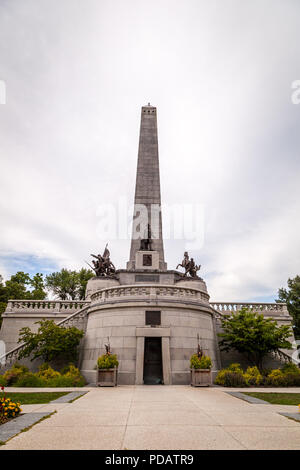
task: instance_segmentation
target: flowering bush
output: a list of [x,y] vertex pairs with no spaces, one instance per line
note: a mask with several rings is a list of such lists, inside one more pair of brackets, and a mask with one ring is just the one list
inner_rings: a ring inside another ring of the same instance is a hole
[[278,386],[282,386],[285,384],[285,380],[283,372],[279,369],[275,369],[271,371],[271,372],[267,377],[267,384],[269,385]]
[[8,385],[7,384],[7,382],[3,376],[4,375],[0,375],[0,387]]
[[59,387],[67,387],[72,386],[76,387],[76,386],[80,387],[85,385],[85,383],[86,383],[84,378],[81,374],[78,368],[77,368],[72,364],[70,364],[70,365],[64,368],[59,376],[51,378],[48,382],[48,386]]
[[20,412],[22,411],[20,407],[20,403],[15,403],[9,398],[7,398],[5,393],[4,392],[4,388],[2,385],[1,389],[3,393],[3,395],[0,399],[0,424],[2,424],[8,420],[8,419],[13,418],[19,415]]
[[240,364],[238,363],[234,363],[230,364],[227,368],[227,370],[232,372],[243,373],[243,370]]
[[45,363],[40,366],[38,373],[29,372],[28,368],[23,366],[15,365],[8,371],[4,375],[0,376],[0,386],[11,385],[18,387],[82,387],[86,383],[78,368],[71,364],[63,369],[63,374],[53,369],[48,363]]
[[226,369],[220,370],[215,380],[215,384],[227,387],[243,387],[247,386],[247,385],[243,372],[237,371],[233,371]]
[[298,366],[295,363],[289,362],[285,364],[284,364],[282,368],[281,369],[284,374],[295,373],[300,375],[300,370]]
[[212,365],[211,357],[203,355],[200,359],[197,354],[195,354],[191,356],[190,361],[190,368],[195,369],[211,369]]
[[5,385],[10,386],[14,385],[18,380],[21,376],[28,372],[29,370],[28,368],[18,363],[15,363],[12,367],[12,368],[6,371],[2,376],[5,382]]
[[44,378],[40,377],[37,373],[28,372],[20,376],[15,384],[16,387],[45,387],[47,386],[47,382]]
[[117,355],[115,354],[105,354],[101,356],[100,356],[97,361],[97,365],[98,369],[108,369],[116,367],[118,367],[119,363],[117,359]]
[[293,386],[300,386],[300,371],[296,364],[290,363],[286,363],[281,369],[277,369],[261,372],[259,370],[256,366],[247,368],[245,373],[239,364],[231,364],[228,368],[220,370],[215,380],[215,384],[223,386],[228,386],[232,387],[239,386],[271,386],[275,387],[286,386],[284,387]]
[[252,367],[248,367],[245,373],[244,372],[244,377],[246,381],[247,385],[253,386],[257,386],[261,384],[263,381],[263,377],[256,366]]
[[60,373],[52,368],[50,366],[48,363],[45,363],[41,365],[37,374],[37,376],[42,378],[46,380],[61,376],[60,375]]

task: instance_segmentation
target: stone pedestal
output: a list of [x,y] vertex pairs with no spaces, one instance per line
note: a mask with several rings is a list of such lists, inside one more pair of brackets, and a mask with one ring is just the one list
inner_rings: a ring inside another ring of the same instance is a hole
[[136,252],[136,255],[135,268],[139,270],[141,269],[144,270],[158,270],[159,268],[159,255],[158,251],[146,251],[140,250]]

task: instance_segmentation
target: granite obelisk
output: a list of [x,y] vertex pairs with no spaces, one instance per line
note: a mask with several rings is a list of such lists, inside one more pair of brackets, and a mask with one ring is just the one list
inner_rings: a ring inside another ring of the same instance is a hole
[[[133,226],[130,255],[130,259],[127,265],[128,269],[136,269],[136,252],[147,249],[153,251],[158,253],[159,261],[158,265],[160,270],[166,270],[167,266],[164,259],[164,251],[162,233],[161,198],[160,183],[158,145],[157,122],[157,109],[149,104],[141,109],[141,118],[139,144],[134,205]],[[147,223],[143,227],[138,223],[143,207],[144,207],[147,213]],[[142,243],[144,239],[148,239],[148,243],[147,248]]]

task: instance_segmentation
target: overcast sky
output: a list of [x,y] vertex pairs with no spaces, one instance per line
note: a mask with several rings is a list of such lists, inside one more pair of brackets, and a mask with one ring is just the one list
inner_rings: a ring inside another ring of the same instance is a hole
[[1,162],[0,185],[0,272],[6,278],[18,270],[48,273],[63,267],[79,269],[92,252],[101,252],[108,240],[112,259],[117,268],[124,268],[129,257],[130,239],[102,240],[99,232],[101,207],[110,203],[117,206],[121,200],[129,204],[133,202],[139,134],[140,108],[149,102],[157,107],[162,199],[166,205],[183,204],[200,205],[204,211],[203,242],[191,248],[184,239],[165,241],[165,254],[169,269],[174,269],[186,248],[202,267],[200,272],[206,281],[212,301],[273,301],[279,287],[285,286],[288,278],[300,273],[300,162],[300,105],[292,104],[292,83],[300,78],[300,0],[37,0],[0,0],[0,78],[6,84],[6,104],[0,104],[0,150]]

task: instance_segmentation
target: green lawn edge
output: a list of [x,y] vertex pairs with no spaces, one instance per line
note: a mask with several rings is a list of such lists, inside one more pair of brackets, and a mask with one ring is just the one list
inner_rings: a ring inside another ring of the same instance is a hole
[[267,402],[272,404],[287,405],[294,405],[298,406],[300,403],[300,393],[277,392],[249,392],[243,391],[242,393],[249,396],[263,400],[267,401]]
[[[10,398],[14,402],[18,402],[22,405],[33,404],[46,404],[71,392],[6,392],[6,398]],[[4,395],[0,394],[0,398]]]

